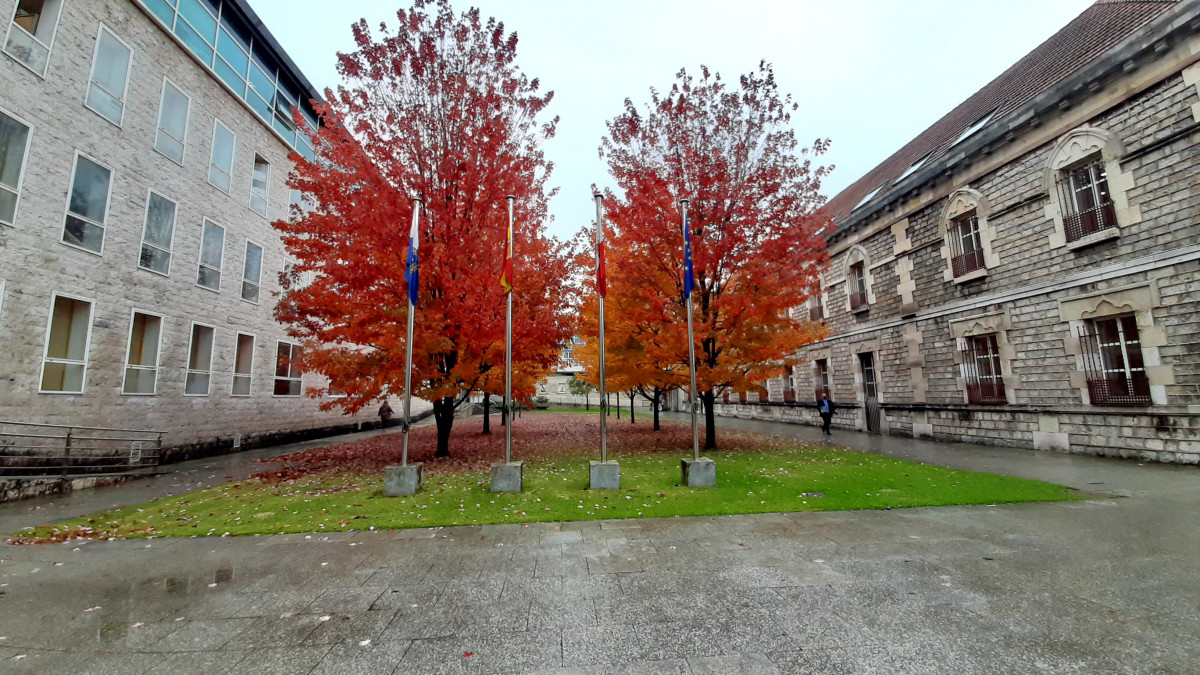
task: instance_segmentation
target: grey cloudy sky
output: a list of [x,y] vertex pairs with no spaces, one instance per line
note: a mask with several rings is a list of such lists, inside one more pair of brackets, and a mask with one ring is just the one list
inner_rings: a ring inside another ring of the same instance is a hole
[[[551,204],[551,233],[567,239],[594,217],[589,186],[612,184],[597,152],[607,121],[620,113],[625,97],[643,104],[651,87],[667,90],[681,66],[696,72],[703,63],[730,80],[755,68],[763,58],[773,64],[781,90],[801,104],[791,123],[803,145],[823,136],[834,141],[824,163],[837,165],[822,191],[830,197],[857,179],[1083,11],[1093,0],[912,0],[905,2],[878,0],[609,0],[585,3],[574,0],[477,0],[455,3],[456,12],[477,5],[485,17],[494,15],[519,35],[518,62],[523,71],[556,93],[550,112],[561,117],[558,134],[545,148],[556,167],[550,183],[561,190]],[[321,89],[337,85],[336,53],[354,48],[349,27],[357,19],[394,24],[396,8],[409,5],[396,0],[250,0],[251,5],[312,83]]]

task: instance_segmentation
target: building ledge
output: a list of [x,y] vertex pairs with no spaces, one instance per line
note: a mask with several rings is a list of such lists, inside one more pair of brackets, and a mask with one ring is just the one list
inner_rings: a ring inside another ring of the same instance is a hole
[[1120,232],[1117,227],[1111,227],[1067,243],[1066,248],[1073,251],[1085,248],[1107,241],[1119,238]]
[[958,284],[963,284],[985,278],[988,276],[988,271],[986,267],[983,267],[953,278],[953,283]]

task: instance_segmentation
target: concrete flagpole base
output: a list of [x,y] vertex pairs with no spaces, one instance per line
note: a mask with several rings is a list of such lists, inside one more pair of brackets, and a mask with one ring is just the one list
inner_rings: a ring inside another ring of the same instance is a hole
[[619,489],[620,485],[620,472],[618,462],[613,461],[603,462],[592,460],[590,463],[590,489]]
[[523,461],[505,463],[493,463],[491,467],[491,492],[521,492],[523,488]]
[[681,459],[682,477],[682,483],[690,487],[716,487],[716,464],[714,460],[704,457],[695,460]]
[[384,486],[384,495],[388,497],[407,496],[414,494],[421,488],[423,477],[423,463],[414,463],[406,465],[394,465],[385,467]]

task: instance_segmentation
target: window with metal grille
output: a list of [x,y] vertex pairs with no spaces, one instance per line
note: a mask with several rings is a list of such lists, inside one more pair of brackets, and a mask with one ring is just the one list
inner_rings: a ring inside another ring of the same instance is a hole
[[877,398],[876,372],[872,353],[861,353],[859,357],[863,383],[863,390],[867,399]]
[[1081,327],[1079,335],[1090,399],[1093,404],[1110,405],[1147,405],[1151,403],[1150,387],[1144,364],[1135,316],[1128,315],[1114,318],[1094,320]]
[[855,310],[867,305],[867,290],[865,272],[865,263],[860,261],[850,266],[849,270],[850,271],[847,290],[849,294],[851,310]]
[[1072,242],[1101,231],[1117,226],[1116,213],[1107,182],[1106,168],[1102,159],[1096,159],[1064,171],[1060,175],[1058,183],[1063,211],[1063,219],[1066,241]]
[[951,221],[950,241],[952,256],[952,266],[954,277],[958,278],[976,270],[983,269],[985,265],[983,249],[980,237],[979,224],[975,211]]
[[816,396],[819,401],[823,393],[831,399],[832,399],[830,384],[830,377],[827,359],[820,359],[815,362],[816,366]]
[[961,354],[965,375],[965,384],[968,403],[979,404],[1007,403],[996,336],[992,335],[975,336],[964,338]]

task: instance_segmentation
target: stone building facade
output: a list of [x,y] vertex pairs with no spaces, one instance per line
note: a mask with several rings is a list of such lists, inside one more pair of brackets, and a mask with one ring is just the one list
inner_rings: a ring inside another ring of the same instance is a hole
[[310,128],[317,123],[310,101],[319,96],[243,0],[0,0],[5,35],[0,65],[0,421],[166,431],[163,445],[184,452],[228,449],[356,423],[357,419],[317,409],[321,402],[301,395],[302,389],[325,381],[288,365],[295,346],[273,317],[279,273],[290,263],[271,222],[286,218],[299,197],[286,187],[292,149],[311,156],[311,149],[289,114],[298,105]]
[[810,299],[806,312],[830,325],[829,338],[802,351],[807,363],[794,369],[791,379],[768,382],[766,401],[753,394],[720,407],[723,414],[814,423],[813,394],[825,388],[842,408],[835,425],[881,433],[1193,464],[1200,462],[1200,7],[1194,3],[1100,0],[1053,37],[829,202],[836,229],[828,236],[831,259],[819,297]]

